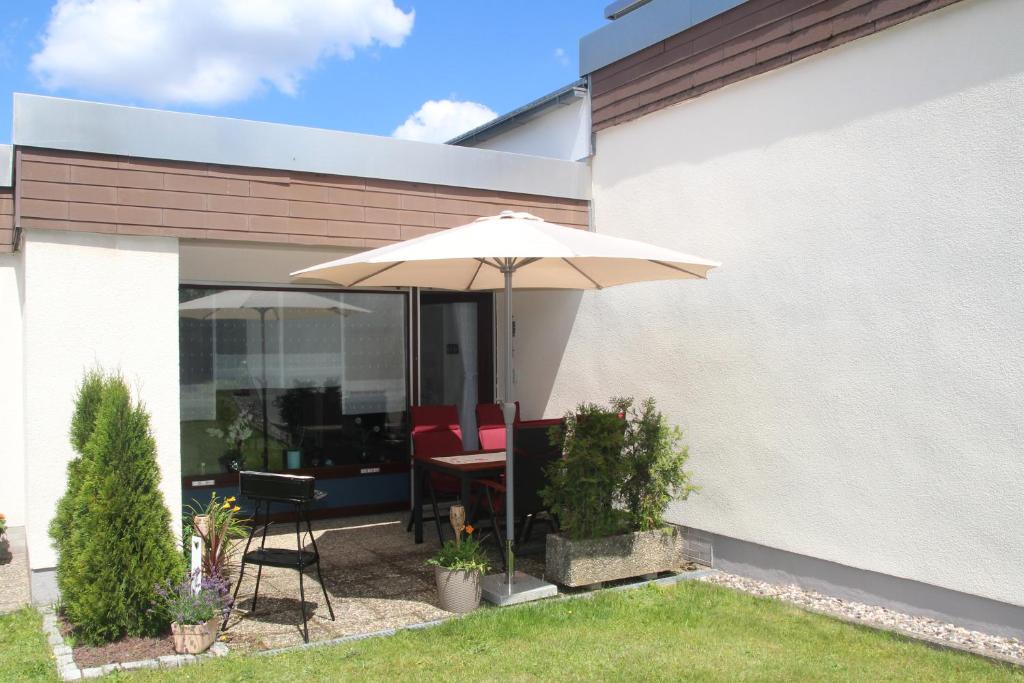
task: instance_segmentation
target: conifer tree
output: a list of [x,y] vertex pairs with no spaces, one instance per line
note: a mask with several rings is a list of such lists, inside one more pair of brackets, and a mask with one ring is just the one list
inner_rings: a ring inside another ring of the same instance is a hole
[[84,458],[85,446],[93,432],[99,407],[107,380],[102,370],[95,368],[87,371],[77,389],[69,436],[75,455],[67,464],[65,493],[57,504],[55,515],[49,526],[49,534],[58,553],[56,572],[58,586],[62,594],[68,596],[74,589],[74,582],[67,581],[74,563],[74,549],[70,543],[75,523],[84,507],[80,495],[86,464]]
[[142,405],[133,401],[123,377],[113,375],[106,383],[93,431],[85,447],[85,470],[80,495],[85,504],[74,526],[71,542],[75,549],[72,592],[65,598],[66,614],[83,641],[95,643],[114,640],[123,636],[144,636],[157,634],[166,624],[149,611],[155,585],[180,578],[182,568],[171,527],[171,517],[159,488],[160,474],[148,414]]

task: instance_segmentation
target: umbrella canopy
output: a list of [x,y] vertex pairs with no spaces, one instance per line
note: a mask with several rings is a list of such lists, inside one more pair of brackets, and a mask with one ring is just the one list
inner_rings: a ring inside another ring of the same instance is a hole
[[279,308],[294,309],[302,309],[304,315],[321,313],[328,314],[369,313],[368,309],[344,303],[313,292],[233,289],[214,293],[179,304],[179,310],[182,316],[203,319],[214,316],[224,319],[263,319],[268,311],[275,311]]
[[514,571],[514,460],[513,423],[515,411],[512,383],[511,318],[511,289],[597,289],[634,282],[685,279],[704,279],[717,262],[629,239],[613,237],[549,223],[529,213],[505,211],[498,215],[476,219],[473,223],[292,272],[293,277],[327,280],[349,287],[407,286],[467,291],[504,289],[506,299],[504,360],[505,374],[503,410],[506,427],[506,590],[501,593],[484,588],[485,596],[501,604],[522,601],[521,596],[536,591],[537,598],[549,595],[552,586]]
[[704,278],[717,262],[633,240],[609,236],[553,224],[527,213],[504,211],[500,215],[477,219],[472,223],[300,270],[291,276],[329,280],[347,286],[409,286],[459,290],[496,290],[505,286],[501,267],[510,261],[515,268],[514,288],[549,289],[597,289],[640,281]]

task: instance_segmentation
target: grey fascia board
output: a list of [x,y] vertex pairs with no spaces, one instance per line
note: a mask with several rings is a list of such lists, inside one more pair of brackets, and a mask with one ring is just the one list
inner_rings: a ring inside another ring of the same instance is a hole
[[741,4],[745,0],[652,0],[581,38],[579,45],[580,76],[589,74]]
[[0,187],[12,187],[13,183],[13,145],[7,144],[0,144]]
[[604,10],[604,17],[610,20],[615,19],[637,9],[651,0],[617,0],[607,5]]
[[565,106],[586,94],[586,79],[580,79],[570,84],[558,89],[520,107],[447,141],[448,145],[458,145],[470,142],[481,142],[499,134],[508,128],[520,126],[555,106]]
[[579,199],[590,199],[590,172],[587,164],[533,156],[321,129],[15,93],[13,144],[20,146],[157,159],[383,179]]

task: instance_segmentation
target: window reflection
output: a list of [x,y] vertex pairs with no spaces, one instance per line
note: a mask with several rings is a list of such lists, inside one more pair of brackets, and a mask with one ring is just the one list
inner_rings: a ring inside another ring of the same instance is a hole
[[320,292],[297,290],[183,288],[179,291],[182,467],[184,475],[209,474],[245,469],[280,470],[403,461],[408,453],[406,422],[407,388],[406,297],[400,292]]

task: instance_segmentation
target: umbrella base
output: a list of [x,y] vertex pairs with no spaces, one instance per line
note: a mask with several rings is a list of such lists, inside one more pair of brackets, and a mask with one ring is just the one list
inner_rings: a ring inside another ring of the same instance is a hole
[[515,572],[513,583],[510,588],[505,572],[486,576],[481,579],[482,596],[484,600],[498,606],[503,606],[522,603],[557,596],[557,589],[555,585],[521,572]]

